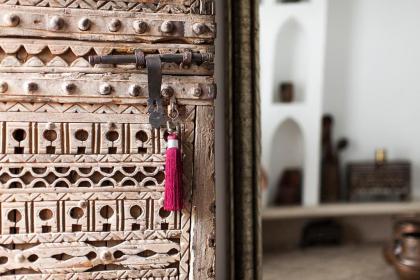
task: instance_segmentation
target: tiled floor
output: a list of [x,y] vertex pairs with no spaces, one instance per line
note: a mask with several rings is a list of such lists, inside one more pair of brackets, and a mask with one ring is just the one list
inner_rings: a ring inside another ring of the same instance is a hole
[[325,248],[319,248],[297,251],[285,252],[278,254],[270,254],[264,255],[263,264],[263,280],[363,280],[397,280],[398,278],[392,267],[385,263],[382,254],[382,249],[380,245],[366,245],[364,246],[352,246]]

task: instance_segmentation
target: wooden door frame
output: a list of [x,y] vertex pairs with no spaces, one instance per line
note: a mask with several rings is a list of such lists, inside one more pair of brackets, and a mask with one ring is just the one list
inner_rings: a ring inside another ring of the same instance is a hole
[[231,263],[230,279],[250,280],[261,279],[261,258],[262,254],[261,245],[261,225],[259,179],[260,143],[260,109],[259,84],[258,13],[259,0],[228,0],[227,5],[227,77],[226,114],[227,130],[228,181],[230,205],[230,255]]

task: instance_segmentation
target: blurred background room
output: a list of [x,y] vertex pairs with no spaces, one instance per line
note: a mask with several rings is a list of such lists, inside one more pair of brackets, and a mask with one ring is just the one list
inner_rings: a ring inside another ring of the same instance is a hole
[[311,280],[348,279],[420,279],[420,223],[416,217],[420,212],[420,78],[420,0],[262,0],[260,7],[261,145],[262,149],[261,184],[263,199],[263,279]]

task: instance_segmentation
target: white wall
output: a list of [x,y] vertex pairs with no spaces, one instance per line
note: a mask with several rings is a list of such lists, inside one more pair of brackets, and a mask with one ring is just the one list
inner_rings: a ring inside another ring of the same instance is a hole
[[343,156],[343,161],[372,159],[376,148],[386,147],[390,159],[396,158],[409,159],[413,164],[413,184],[415,195],[420,196],[420,121],[420,5],[419,0],[330,0],[328,20],[324,105],[324,112],[331,112],[336,117],[336,135],[350,137],[350,146]]
[[[306,2],[294,4],[281,4],[271,0],[260,6],[260,69],[262,152],[262,165],[268,173],[269,191],[264,193],[264,204],[271,200],[270,196],[276,191],[277,182],[282,172],[281,167],[293,165],[297,162],[288,161],[289,158],[280,152],[299,149],[296,145],[283,143],[276,138],[276,132],[281,128],[284,121],[291,118],[300,128],[302,137],[303,169],[303,205],[314,205],[318,203],[319,181],[320,126],[322,111],[323,78],[327,5],[327,0],[313,0]],[[274,96],[278,94],[279,82],[291,79],[297,86],[297,102],[289,103],[279,103]],[[278,149],[278,145],[283,145],[283,149]],[[286,135],[291,131],[283,130]],[[299,57],[289,58],[294,55]]]

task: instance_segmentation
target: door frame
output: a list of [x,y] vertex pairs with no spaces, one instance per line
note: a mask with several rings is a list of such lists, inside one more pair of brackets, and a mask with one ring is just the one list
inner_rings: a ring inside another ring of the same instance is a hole
[[228,180],[230,207],[229,219],[230,225],[230,278],[247,280],[262,279],[261,268],[262,253],[261,244],[261,217],[259,180],[260,144],[260,107],[259,84],[259,43],[258,36],[259,30],[258,14],[259,0],[228,0],[227,5],[227,62],[226,66],[227,72],[226,106],[227,144]]

